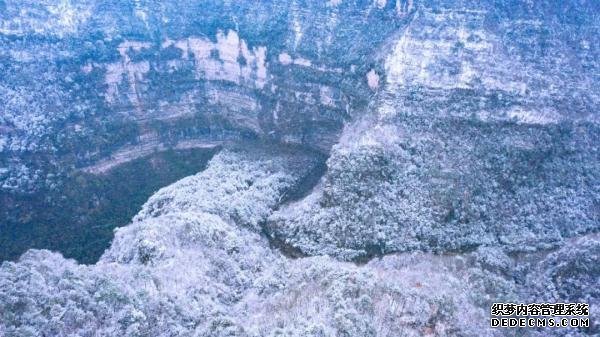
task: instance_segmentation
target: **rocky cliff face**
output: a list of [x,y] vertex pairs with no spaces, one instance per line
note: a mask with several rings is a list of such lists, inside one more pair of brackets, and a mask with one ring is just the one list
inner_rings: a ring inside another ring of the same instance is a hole
[[503,245],[508,252],[520,252],[555,247],[565,239],[598,229],[599,168],[597,108],[599,95],[592,88],[599,76],[583,69],[597,69],[596,50],[588,44],[590,37],[585,34],[597,28],[586,18],[592,7],[556,7],[519,3],[510,5],[425,2],[421,4],[389,46],[383,59],[385,76],[369,110],[346,128],[328,161],[329,169],[322,183],[309,198],[278,211],[270,220],[270,231],[285,238],[296,247],[309,254],[328,252],[346,260],[392,252],[418,249],[441,252],[468,251],[485,244]]
[[[204,170],[154,194],[129,226],[116,230],[114,242],[96,265],[79,265],[47,251],[30,251],[16,262],[0,266],[0,335],[256,336],[508,336],[515,331],[489,328],[489,305],[494,302],[590,302],[590,329],[519,330],[525,336],[591,336],[599,334],[599,290],[600,166],[598,115],[598,4],[594,1],[537,2],[519,1],[342,1],[314,1],[152,3],[1,3],[4,50],[3,154],[5,190],[26,188],[23,172],[51,172],[52,165],[98,172],[156,148],[225,145]],[[329,155],[325,172],[318,152]]]
[[2,108],[0,149],[2,156],[4,189],[33,189],[53,170],[74,166],[95,172],[156,149],[212,145],[223,142],[258,138],[303,145],[325,152],[335,143],[345,120],[365,108],[376,89],[383,69],[374,51],[407,22],[413,5],[358,2],[318,2],[293,0],[264,3],[242,3],[199,1],[183,4],[172,2],[77,2],[42,2],[4,1],[1,17],[2,56],[0,60]]

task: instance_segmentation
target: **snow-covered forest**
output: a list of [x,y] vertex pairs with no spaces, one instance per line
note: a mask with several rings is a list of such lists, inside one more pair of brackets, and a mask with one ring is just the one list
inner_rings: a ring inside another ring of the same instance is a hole
[[[466,336],[583,337],[600,335],[600,83],[600,2],[593,0],[539,1],[515,0],[367,0],[179,1],[121,0],[0,0],[0,337],[188,336],[193,337],[367,337]],[[588,303],[589,328],[490,328],[490,305],[498,303]]]

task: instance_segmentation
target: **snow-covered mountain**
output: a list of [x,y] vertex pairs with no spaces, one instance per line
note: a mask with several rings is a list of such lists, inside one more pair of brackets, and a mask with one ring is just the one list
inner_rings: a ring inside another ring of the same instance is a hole
[[0,182],[4,193],[33,193],[42,185],[59,184],[63,176],[78,170],[98,175],[132,159],[168,149],[223,146],[204,170],[156,192],[127,226],[117,229],[110,248],[95,265],[83,265],[46,250],[30,250],[17,261],[0,265],[0,336],[514,336],[515,330],[489,327],[489,308],[493,302],[533,303],[576,302],[590,303],[590,329],[523,329],[518,336],[595,336],[600,334],[600,222],[599,33],[600,4],[596,1],[459,1],[429,0],[326,1],[284,0],[257,2],[207,1],[41,1],[0,1]]

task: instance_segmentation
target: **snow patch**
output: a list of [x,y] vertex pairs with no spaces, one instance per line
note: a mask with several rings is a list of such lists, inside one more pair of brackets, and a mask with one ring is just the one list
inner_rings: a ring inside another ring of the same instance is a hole
[[281,53],[278,58],[279,62],[284,65],[289,65],[293,63],[293,60],[289,54],[285,53]]
[[284,52],[279,54],[278,58],[279,62],[283,65],[290,65],[292,64],[305,67],[310,67],[312,66],[312,62],[306,58],[300,57],[295,58],[291,57],[288,53]]
[[373,69],[369,71],[366,76],[368,85],[372,90],[376,90],[379,86],[379,82],[380,78],[378,74],[376,73],[374,69]]
[[377,7],[377,8],[382,9],[386,6],[387,2],[387,0],[374,0],[374,2]]
[[312,64],[313,63],[309,60],[301,57],[294,59],[294,64],[301,66],[308,67],[310,67]]
[[560,115],[555,112],[551,111],[547,111],[523,109],[522,107],[516,107],[507,112],[507,118],[514,120],[518,123],[525,124],[537,124],[541,125],[558,123],[560,120]]

